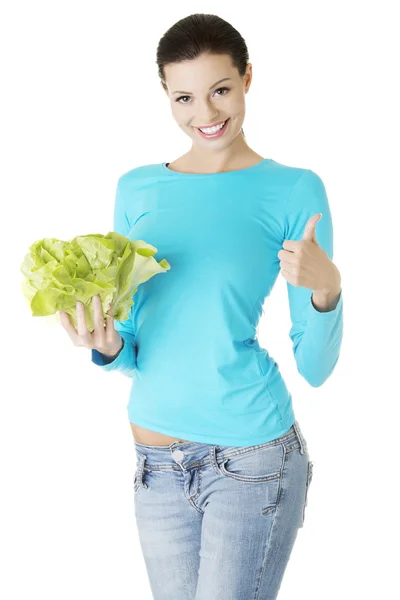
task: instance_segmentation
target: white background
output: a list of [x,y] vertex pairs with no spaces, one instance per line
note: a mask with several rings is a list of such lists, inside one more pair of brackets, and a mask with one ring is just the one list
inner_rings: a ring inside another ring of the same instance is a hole
[[279,600],[391,599],[400,595],[397,577],[399,523],[398,466],[399,364],[398,283],[399,149],[399,96],[394,89],[398,78],[398,29],[393,2],[320,1],[284,2],[203,2],[115,2],[40,1],[3,3],[0,16],[1,70],[1,309],[1,393],[0,596],[5,600],[39,597],[43,600],[152,599],[136,528],[133,503],[134,447],[126,410],[131,380],[118,373],[106,373],[91,363],[90,350],[74,347],[58,319],[33,318],[20,290],[20,265],[31,243],[47,236],[67,240],[80,234],[111,232],[117,177],[138,165],[174,160],[189,150],[191,143],[173,119],[157,75],[156,48],[160,37],[174,22],[194,12],[214,12],[237,28],[248,43],[254,78],[246,100],[245,134],[249,146],[263,156],[288,165],[315,170],[325,183],[334,223],[334,261],[341,273],[344,304],[344,339],[337,369],[321,388],[311,388],[297,372],[288,334],[290,327],[286,282],[281,275],[266,302],[258,339],[279,364],[293,398],[295,414],[306,438],[314,468],[304,528],[300,530],[282,584]]

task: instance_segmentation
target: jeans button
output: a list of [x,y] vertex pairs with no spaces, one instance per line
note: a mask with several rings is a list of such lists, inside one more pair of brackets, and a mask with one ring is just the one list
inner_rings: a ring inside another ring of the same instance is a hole
[[172,453],[172,455],[175,461],[177,462],[181,462],[183,459],[185,455],[184,454],[181,450],[174,450]]

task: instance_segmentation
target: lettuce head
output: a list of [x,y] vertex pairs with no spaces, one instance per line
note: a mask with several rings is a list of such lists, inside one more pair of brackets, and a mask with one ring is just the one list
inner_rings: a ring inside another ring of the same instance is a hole
[[77,328],[76,302],[80,301],[84,305],[86,321],[89,332],[94,331],[94,319],[92,297],[99,294],[104,316],[112,303],[114,320],[127,321],[137,287],[157,274],[164,273],[170,269],[170,265],[165,258],[159,262],[154,258],[157,248],[141,240],[132,241],[128,238],[115,232],[110,232],[106,235],[96,234],[77,236],[71,242],[50,238],[45,238],[32,244],[20,268],[24,278],[21,285],[22,291],[30,307],[33,316],[51,316],[61,310],[70,314],[72,324]]

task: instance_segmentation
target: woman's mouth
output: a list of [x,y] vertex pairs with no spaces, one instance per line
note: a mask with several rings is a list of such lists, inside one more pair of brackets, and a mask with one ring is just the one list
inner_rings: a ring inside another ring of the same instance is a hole
[[202,137],[206,139],[214,139],[219,137],[223,135],[227,128],[228,123],[230,119],[231,118],[228,118],[221,127],[221,125],[213,128],[206,128],[202,130],[202,129],[196,127],[195,129],[199,132]]

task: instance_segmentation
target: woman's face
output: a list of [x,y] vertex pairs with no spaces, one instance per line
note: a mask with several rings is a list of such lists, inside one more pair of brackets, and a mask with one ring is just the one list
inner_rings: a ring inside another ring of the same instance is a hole
[[[170,100],[173,117],[179,126],[192,140],[194,144],[213,149],[227,146],[240,133],[245,116],[245,96],[250,86],[252,74],[252,64],[248,64],[243,78],[239,75],[238,71],[231,63],[231,57],[227,55],[214,55],[204,54],[195,59],[171,64],[165,66],[166,92]],[[203,135],[198,128],[203,128],[223,121],[227,121],[223,128],[220,132]]]

